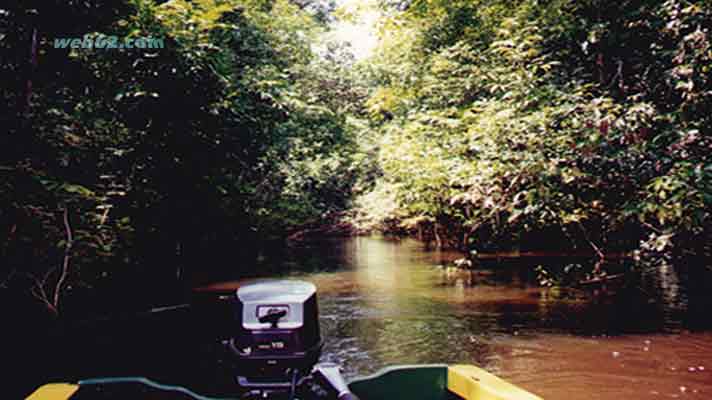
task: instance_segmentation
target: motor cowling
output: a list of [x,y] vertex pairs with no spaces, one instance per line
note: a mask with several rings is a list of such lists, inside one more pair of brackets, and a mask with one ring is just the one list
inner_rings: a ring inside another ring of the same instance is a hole
[[239,287],[236,293],[234,311],[234,326],[228,344],[235,361],[234,363],[239,383],[247,386],[251,382],[279,382],[288,381],[294,372],[299,370],[301,374],[308,373],[318,360],[321,354],[322,342],[319,329],[316,287],[308,282],[290,280],[259,281]]

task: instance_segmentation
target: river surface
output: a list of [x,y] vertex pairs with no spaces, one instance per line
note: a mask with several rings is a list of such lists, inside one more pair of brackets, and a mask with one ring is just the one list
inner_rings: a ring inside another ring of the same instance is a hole
[[[313,282],[318,288],[321,325],[326,341],[323,359],[340,363],[348,376],[368,374],[388,365],[427,363],[474,363],[548,400],[635,399],[677,398],[712,399],[712,304],[709,284],[668,267],[648,272],[635,287],[593,291],[561,290],[538,287],[531,266],[494,264],[479,267],[474,271],[463,271],[445,267],[459,255],[452,253],[425,251],[420,243],[410,240],[394,241],[377,238],[362,237],[324,242],[286,260],[292,272],[288,276]],[[214,292],[231,291],[240,285],[239,281],[219,283],[200,289]]]

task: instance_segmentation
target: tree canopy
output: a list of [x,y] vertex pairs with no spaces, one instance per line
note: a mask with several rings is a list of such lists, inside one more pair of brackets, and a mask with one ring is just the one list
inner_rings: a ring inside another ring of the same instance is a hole
[[[110,296],[117,287],[136,287],[136,302],[151,302],[157,285],[180,288],[250,270],[267,243],[280,242],[302,228],[346,215],[356,228],[419,232],[422,238],[469,252],[529,246],[587,249],[600,255],[611,250],[648,250],[710,254],[712,59],[712,8],[709,1],[429,0],[371,2],[347,11],[328,1],[262,0],[130,0],[116,2],[11,2],[0,6],[0,70],[3,76],[0,145],[0,244],[2,289],[31,294],[53,314],[97,291]],[[338,19],[358,19],[359,8],[378,13],[378,47],[370,58],[356,60],[346,44],[325,41],[323,33]],[[161,39],[162,48],[74,48],[53,45],[58,38]],[[106,307],[99,301],[83,307]]]
[[[355,144],[345,113],[339,112],[364,95],[342,70],[338,46],[328,46],[324,56],[317,56],[312,46],[326,26],[329,4],[280,0],[232,0],[170,1],[133,0],[122,2],[18,2],[0,7],[3,82],[2,139],[0,146],[0,230],[4,271],[0,279],[7,286],[26,287],[56,314],[62,306],[60,291],[69,297],[123,279],[126,285],[139,277],[147,297],[155,285],[189,285],[248,270],[264,242],[282,238],[304,223],[344,208],[355,174],[350,150]],[[163,48],[56,48],[55,38],[95,38],[102,36],[118,38],[119,43],[130,38],[162,38]]]
[[[537,233],[546,232],[549,241],[560,247],[591,249],[596,252],[647,248],[683,250],[709,254],[712,162],[710,158],[712,93],[710,35],[712,12],[709,2],[671,1],[453,1],[425,0],[385,5],[380,28],[381,46],[372,60],[376,84],[367,108],[380,136],[379,164],[383,176],[375,181],[375,189],[361,198],[360,220],[374,224],[396,221],[401,227],[424,230],[436,239],[467,250],[504,249],[535,242]],[[368,210],[389,210],[379,215]]]

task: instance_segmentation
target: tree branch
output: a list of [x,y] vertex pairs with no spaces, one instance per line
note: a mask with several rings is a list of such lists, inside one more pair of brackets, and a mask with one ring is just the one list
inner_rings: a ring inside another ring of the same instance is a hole
[[596,273],[600,272],[600,268],[603,263],[605,259],[605,255],[595,243],[589,238],[588,234],[583,226],[580,221],[576,221],[581,230],[586,240],[596,253],[600,259],[596,263],[594,268],[594,272]]
[[8,289],[8,284],[17,272],[16,268],[13,268],[10,272],[0,284],[0,288],[6,289],[7,287]]
[[33,90],[33,76],[37,67],[37,58],[38,36],[38,31],[36,27],[33,27],[32,32],[30,49],[29,68],[29,72],[27,77],[26,86],[24,109],[25,113],[29,111],[31,107],[31,101]]
[[66,205],[63,214],[63,219],[66,235],[66,240],[65,251],[61,273],[54,290],[53,299],[52,304],[55,310],[59,310],[59,303],[61,291],[69,272],[69,264],[71,257],[71,252],[73,244],[73,235],[71,227],[69,223],[68,208]]
[[39,300],[51,311],[54,316],[58,315],[58,311],[56,307],[52,304],[48,298],[44,285],[43,281],[31,275],[31,278],[35,281],[35,285],[30,289],[30,293]]

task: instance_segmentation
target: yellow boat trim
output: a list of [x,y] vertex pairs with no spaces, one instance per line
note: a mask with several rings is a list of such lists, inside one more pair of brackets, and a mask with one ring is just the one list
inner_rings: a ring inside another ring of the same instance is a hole
[[67,400],[79,389],[79,385],[63,383],[55,383],[53,384],[47,384],[42,386],[25,399],[27,400]]
[[542,400],[541,398],[507,382],[477,367],[470,365],[454,365],[448,367],[447,388],[452,392],[460,396],[465,400]]

